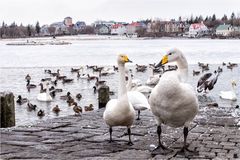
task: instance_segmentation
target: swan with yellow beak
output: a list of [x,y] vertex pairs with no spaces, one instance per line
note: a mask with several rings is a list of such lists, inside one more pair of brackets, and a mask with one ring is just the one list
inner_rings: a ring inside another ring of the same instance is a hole
[[158,142],[158,147],[152,152],[163,154],[169,153],[171,150],[164,146],[161,141],[161,136],[162,130],[161,125],[164,124],[176,128],[180,127],[184,127],[183,131],[184,137],[184,143],[183,147],[179,153],[184,153],[185,155],[190,153],[186,142],[187,140],[188,130],[190,123],[194,118],[198,112],[198,102],[197,97],[192,86],[186,83],[188,72],[188,65],[187,61],[185,57],[181,51],[175,48],[168,51],[167,53],[157,65],[157,67],[161,66],[170,62],[176,62],[178,67],[177,71],[169,71],[164,73],[160,79],[158,83],[153,89],[150,95],[149,101],[151,110],[155,118],[157,124]]

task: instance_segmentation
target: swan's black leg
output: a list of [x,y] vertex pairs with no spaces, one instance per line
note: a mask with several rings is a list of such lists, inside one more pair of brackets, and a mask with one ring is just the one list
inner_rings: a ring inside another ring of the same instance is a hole
[[184,127],[183,131],[184,137],[184,144],[181,150],[176,153],[175,156],[178,154],[183,155],[186,157],[193,156],[193,155],[197,155],[198,153],[194,151],[192,151],[188,149],[187,141],[188,131],[189,133],[188,128],[189,127]]
[[140,110],[138,110],[138,116],[136,120],[140,120]]
[[128,130],[129,140],[128,145],[133,145],[133,144],[131,140],[131,129],[129,127]]
[[161,135],[162,131],[161,126],[160,124],[157,128],[158,139],[158,143],[159,143],[157,148],[155,148],[152,152],[152,154],[156,155],[157,154],[164,154],[164,155],[172,152],[173,150],[170,149],[164,146],[161,141]]
[[112,139],[112,127],[109,128],[110,138],[109,143],[113,142]]

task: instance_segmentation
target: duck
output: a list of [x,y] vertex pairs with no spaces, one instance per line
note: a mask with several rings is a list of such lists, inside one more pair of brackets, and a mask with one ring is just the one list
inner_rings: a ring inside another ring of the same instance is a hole
[[97,78],[98,77],[94,75],[90,76],[88,73],[87,76],[87,80],[89,81],[93,80]]
[[219,95],[220,97],[220,98],[229,100],[236,101],[237,100],[236,89],[237,88],[235,88],[237,84],[236,83],[234,80],[231,82],[232,88],[232,90],[230,91],[220,91]]
[[172,150],[163,145],[161,139],[162,128],[160,127],[164,124],[174,128],[183,127],[184,139],[184,143],[182,149],[175,154],[182,153],[186,155],[189,150],[187,147],[187,138],[189,130],[189,126],[191,122],[197,114],[199,109],[198,99],[194,90],[192,86],[186,83],[188,74],[188,64],[186,59],[183,53],[177,48],[172,48],[167,53],[157,65],[157,66],[161,66],[170,62],[176,62],[178,67],[177,71],[171,71],[163,73],[159,82],[153,89],[150,95],[149,100],[151,110],[155,118],[157,125],[158,143],[158,147],[153,150],[153,152],[163,154],[167,153],[172,152]]
[[84,106],[84,110],[86,111],[90,111],[94,110],[93,105],[93,104],[88,105],[90,106]]
[[109,142],[111,143],[113,141],[112,138],[112,128],[116,126],[126,126],[129,138],[128,145],[133,145],[132,141],[131,140],[131,127],[134,121],[135,113],[135,111],[132,105],[129,101],[127,94],[127,91],[125,77],[125,63],[131,62],[133,61],[129,60],[128,56],[124,54],[119,54],[117,57],[119,79],[118,83],[119,83],[118,91],[118,95],[117,99],[111,99],[106,105],[105,112],[104,110],[103,117],[104,121],[109,127],[110,138]]
[[73,110],[75,113],[75,115],[80,115],[81,112],[82,114],[82,108],[80,106],[79,107],[75,101],[73,104]]
[[82,96],[81,93],[78,93],[76,96],[77,99],[80,100],[81,100]]
[[41,109],[37,112],[37,116],[42,117],[46,114],[45,113],[43,109],[42,111]]
[[65,78],[65,80],[64,78],[62,82],[65,83],[69,83],[73,82],[74,79],[69,79]]
[[58,105],[54,106],[56,107],[53,107],[52,111],[57,114],[61,111]]
[[57,69],[57,72],[55,73],[50,72],[49,74],[55,77],[60,75],[60,69]]
[[16,100],[16,104],[17,102],[20,106],[21,105],[27,102],[29,100],[26,98],[22,98],[22,96],[20,95],[18,95],[18,99]]
[[193,76],[196,76],[200,74],[200,71],[193,70]]
[[200,78],[197,85],[197,92],[199,93],[204,92],[202,93],[207,93],[207,91],[209,91],[213,89],[217,81],[219,76],[219,72],[215,73],[218,75],[214,76],[211,76],[214,74],[210,73],[206,73],[202,76]]
[[60,96],[60,99],[65,100],[69,99],[67,98],[72,94],[69,92],[67,92],[67,95],[64,95]]
[[52,98],[49,92],[49,87],[48,89],[49,83],[46,83],[46,92],[40,93],[38,94],[37,99],[39,101],[49,102],[52,101]]
[[70,107],[74,102],[74,99],[70,96],[66,99],[68,100],[66,101]]
[[28,109],[28,111],[30,111],[34,110],[35,111],[37,107],[38,106],[34,105],[28,101],[27,105]]

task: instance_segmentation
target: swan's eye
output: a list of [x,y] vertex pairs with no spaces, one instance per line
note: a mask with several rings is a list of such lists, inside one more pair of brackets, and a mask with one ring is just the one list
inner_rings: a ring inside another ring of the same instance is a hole
[[172,53],[167,54],[170,55],[172,55]]

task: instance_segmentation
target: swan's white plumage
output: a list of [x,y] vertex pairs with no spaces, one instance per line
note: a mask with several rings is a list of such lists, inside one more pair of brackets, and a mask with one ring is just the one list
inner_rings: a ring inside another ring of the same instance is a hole
[[237,99],[236,90],[235,89],[236,83],[234,80],[232,83],[232,90],[230,91],[220,91],[219,95],[220,97],[220,98],[229,100],[236,101]]
[[157,85],[153,89],[150,96],[149,101],[152,112],[154,114],[157,124],[159,125],[162,123],[166,124],[170,126],[175,127],[188,126],[198,112],[198,101],[195,93],[193,89],[189,84],[185,83],[188,67],[187,62],[181,51],[176,49],[169,51],[169,53],[167,62],[172,62],[176,61],[178,65],[178,71],[173,71],[165,72],[160,79]]
[[125,63],[128,62],[128,57],[125,55],[119,55],[118,58],[119,79],[118,97],[119,98],[110,100],[107,104],[103,116],[105,123],[109,125],[110,127],[115,126],[127,126],[129,129],[133,123],[135,115],[135,112],[133,107],[129,102],[127,94],[127,91],[125,79]]
[[141,110],[150,109],[150,106],[147,99],[146,98],[143,94],[137,91],[128,91],[127,93],[129,101],[132,105],[135,110]]
[[162,122],[163,123],[172,127],[180,127],[184,125],[188,125],[193,119],[197,113],[198,111],[198,104],[193,87],[188,84],[184,83],[180,83],[180,82],[175,71],[171,71],[173,72],[168,72],[164,73],[156,87],[152,90],[149,101],[151,106],[151,109],[154,115],[159,126]]
[[46,92],[40,93],[38,94],[37,99],[37,100],[42,101],[48,102],[52,101],[52,97],[50,96],[49,91],[48,84],[46,85],[47,87],[46,88]]

